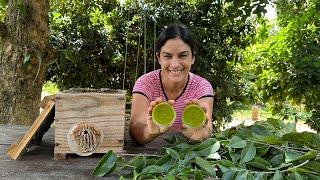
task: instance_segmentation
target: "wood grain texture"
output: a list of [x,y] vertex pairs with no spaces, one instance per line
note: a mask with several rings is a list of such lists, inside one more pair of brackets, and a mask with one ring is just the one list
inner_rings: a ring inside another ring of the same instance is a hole
[[18,159],[20,155],[21,155],[23,151],[28,145],[36,135],[38,133],[41,131],[41,127],[45,122],[49,116],[54,110],[54,105],[55,105],[54,101],[48,101],[40,115],[37,118],[29,129],[20,139],[13,143],[11,145],[8,149],[7,151],[7,155],[12,159]]
[[105,92],[101,93],[97,92],[86,92],[58,93],[56,96],[55,128],[55,142],[54,153],[61,158],[61,154],[75,153],[69,148],[68,141],[68,134],[69,130],[79,123],[92,123],[99,127],[99,128],[103,134],[103,140],[95,150],[94,153],[104,153],[110,150],[117,152],[121,152],[123,149],[125,120],[125,92],[120,90],[118,94],[114,92],[110,93]]
[[[19,179],[23,180],[28,179],[50,179],[54,180],[59,179],[76,179],[83,180],[102,179],[104,178],[92,177],[90,174],[104,154],[105,153],[96,153],[90,156],[78,156],[74,154],[67,154],[66,160],[58,161],[54,160],[54,133],[55,129],[53,125],[44,136],[40,145],[33,145],[29,148],[26,151],[18,160],[12,160],[5,153],[9,145],[19,138],[30,128],[30,126],[4,125],[0,124],[0,179]],[[143,154],[149,155],[159,154],[162,147],[169,145],[163,140],[162,135],[156,138],[155,140],[148,144],[143,146],[135,144],[130,138],[128,131],[125,131],[124,148],[123,153],[117,153],[119,156],[122,155],[128,160],[135,156]],[[116,173],[107,176],[105,179],[120,179],[119,175]],[[122,172],[125,174],[128,172]]]

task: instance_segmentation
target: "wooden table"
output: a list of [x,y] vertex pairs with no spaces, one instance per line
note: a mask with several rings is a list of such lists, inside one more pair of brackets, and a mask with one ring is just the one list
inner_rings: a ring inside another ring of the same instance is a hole
[[[54,129],[50,128],[44,136],[41,145],[30,145],[26,152],[21,156],[19,160],[11,160],[6,154],[7,149],[12,143],[16,141],[25,134],[29,127],[27,126],[20,126],[0,125],[0,180],[5,179],[24,179],[22,180],[30,179],[34,180],[39,179],[39,180],[48,179],[74,179],[78,180],[85,179],[95,179],[97,178],[90,175],[93,170],[100,159],[102,158],[103,154],[95,154],[85,157],[74,155],[69,155],[66,160],[53,160],[54,146]],[[133,143],[128,134],[128,132],[125,133],[124,149],[123,154],[137,154],[142,153],[153,154],[159,151],[162,146],[166,144],[163,138],[159,137],[149,144],[145,146],[140,146]],[[110,179],[118,179],[117,175],[112,175],[107,177]]]

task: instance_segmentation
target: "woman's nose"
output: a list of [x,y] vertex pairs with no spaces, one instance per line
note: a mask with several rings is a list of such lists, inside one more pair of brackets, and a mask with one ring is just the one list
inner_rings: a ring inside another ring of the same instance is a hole
[[176,67],[180,65],[178,57],[173,57],[170,64],[171,66]]

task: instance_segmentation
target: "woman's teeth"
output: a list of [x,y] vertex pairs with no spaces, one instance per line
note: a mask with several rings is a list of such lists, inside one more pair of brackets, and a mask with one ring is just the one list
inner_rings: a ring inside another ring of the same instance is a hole
[[170,70],[171,73],[180,73],[182,71],[180,70]]

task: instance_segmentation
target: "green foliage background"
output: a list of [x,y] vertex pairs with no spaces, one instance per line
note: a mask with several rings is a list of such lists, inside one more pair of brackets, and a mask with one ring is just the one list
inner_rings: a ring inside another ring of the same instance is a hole
[[154,58],[154,41],[164,27],[172,22],[180,22],[188,25],[194,34],[199,43],[195,64],[192,71],[208,79],[212,84],[216,93],[213,116],[218,127],[231,120],[232,106],[229,102],[233,102],[239,98],[237,93],[240,89],[238,74],[234,69],[234,65],[242,61],[241,51],[252,42],[255,32],[255,19],[253,15],[260,15],[265,12],[265,7],[268,0],[218,1],[205,0],[147,1],[127,0],[122,6],[116,1],[104,1],[100,0],[90,1],[52,1],[50,17],[51,42],[57,50],[57,59],[48,69],[47,79],[57,82],[60,88],[65,89],[72,87],[82,87],[99,88],[103,87],[132,89],[135,81],[140,75],[159,67]]
[[[248,87],[243,92],[243,96],[250,97],[250,101],[268,103],[272,105],[273,113],[281,114],[284,118],[298,120],[304,118],[313,129],[320,130],[319,122],[320,118],[319,110],[320,106],[319,102],[320,98],[320,73],[319,69],[320,65],[320,35],[319,31],[320,23],[320,17],[319,13],[320,5],[320,1],[314,0],[289,2],[285,0],[279,0],[275,2],[278,16],[276,22],[261,22],[257,34],[256,43],[244,52],[245,61],[238,67],[243,74],[241,82]],[[305,111],[304,115],[300,114]]]
[[[273,3],[277,11],[277,19],[270,23],[260,16],[265,13],[266,4],[271,3],[267,0],[247,0],[237,1],[225,0],[221,1],[199,0],[152,1],[127,0],[122,5],[116,0],[107,1],[103,0],[82,1],[78,0],[50,0],[50,43],[56,51],[55,61],[48,67],[46,80],[56,82],[61,90],[78,87],[126,89],[130,92],[136,79],[143,74],[159,67],[154,57],[154,41],[164,27],[172,22],[181,22],[189,26],[198,41],[198,49],[196,57],[196,63],[191,71],[208,79],[212,84],[216,93],[213,116],[218,127],[231,120],[231,114],[239,102],[246,104],[258,103],[270,106],[275,114],[280,114],[284,119],[305,120],[314,129],[319,131],[320,111],[320,97],[319,93],[320,69],[319,51],[320,45],[320,16],[318,12],[320,8],[320,0],[299,0],[293,1],[277,0]],[[8,0],[0,0],[0,21],[4,20]]]

